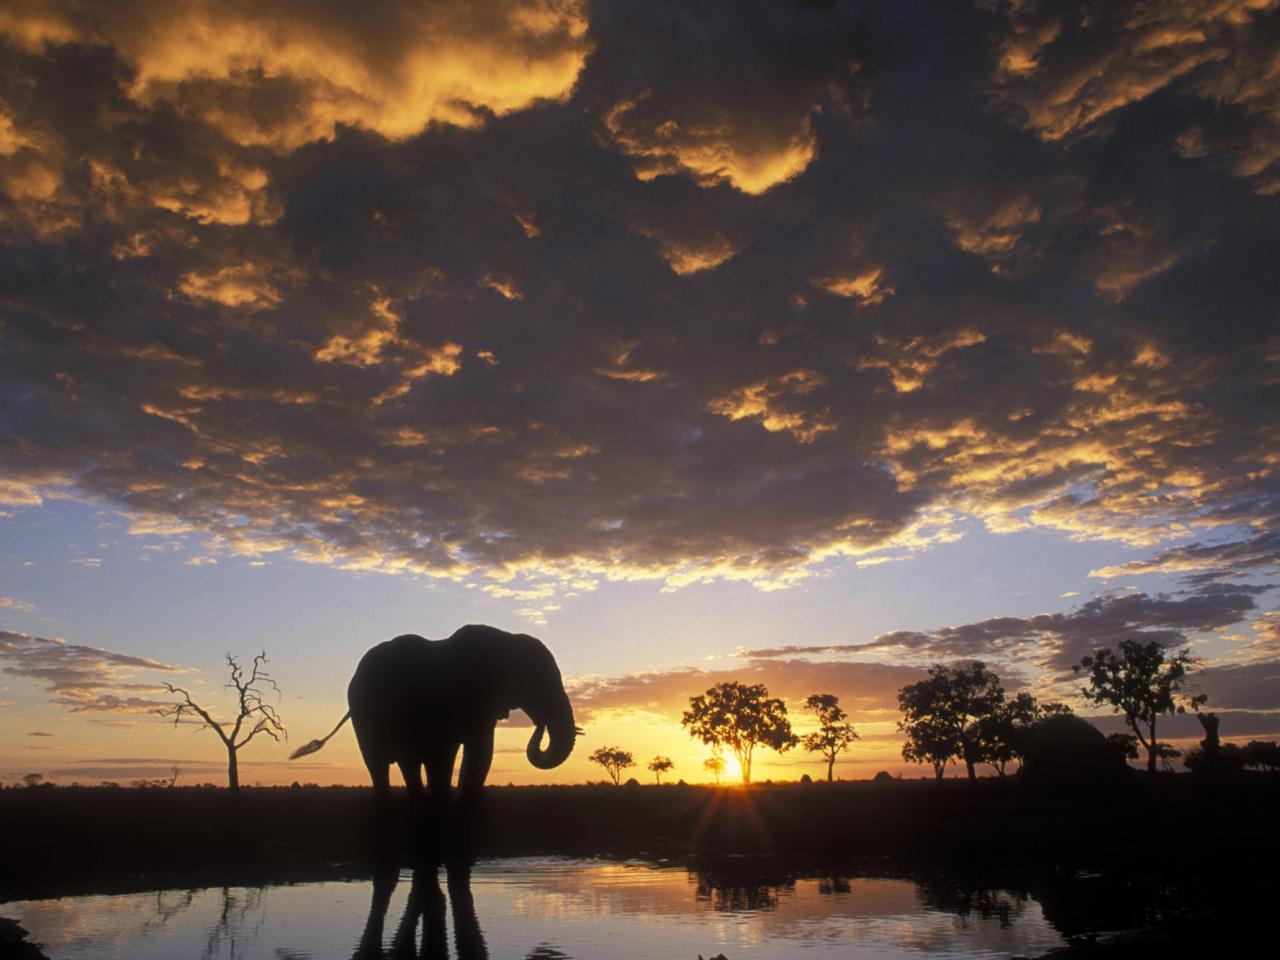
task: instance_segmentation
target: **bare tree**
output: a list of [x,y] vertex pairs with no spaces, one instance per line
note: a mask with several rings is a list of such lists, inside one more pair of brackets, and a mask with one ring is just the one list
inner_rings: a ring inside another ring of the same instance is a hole
[[211,729],[219,736],[228,752],[228,784],[233,795],[239,792],[238,751],[261,732],[279,742],[282,734],[287,740],[287,732],[275,709],[265,701],[262,687],[269,685],[279,699],[279,687],[262,668],[269,660],[264,652],[255,656],[247,675],[239,661],[229,653],[225,655],[231,679],[225,686],[236,690],[237,712],[233,720],[216,721],[210,711],[195,702],[187,690],[168,683],[163,684],[169,693],[182,696],[182,701],[157,711],[161,716],[173,718],[175,726],[186,720]]

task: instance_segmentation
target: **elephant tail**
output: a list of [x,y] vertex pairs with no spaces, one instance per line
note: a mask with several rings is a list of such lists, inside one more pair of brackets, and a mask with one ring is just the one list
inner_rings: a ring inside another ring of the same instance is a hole
[[300,747],[291,754],[289,759],[292,760],[311,754],[320,750],[332,736],[334,736],[350,717],[350,711],[348,711],[331,732],[325,738],[312,740]]

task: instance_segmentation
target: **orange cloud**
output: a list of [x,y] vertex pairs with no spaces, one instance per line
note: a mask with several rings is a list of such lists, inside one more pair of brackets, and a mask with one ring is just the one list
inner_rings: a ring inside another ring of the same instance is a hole
[[361,126],[394,140],[416,135],[435,122],[470,127],[482,123],[485,110],[499,115],[522,109],[539,100],[564,98],[572,88],[587,54],[585,13],[578,3],[491,3],[481,9],[465,3],[395,4],[381,8],[377,16],[352,18],[343,7],[310,7],[303,17],[288,3],[260,3],[249,6],[212,6],[199,2],[156,3],[106,9],[68,1],[52,8],[22,7],[0,19],[0,31],[31,49],[47,44],[75,42],[109,45],[134,72],[129,95],[141,105],[175,102],[241,145],[287,150],[332,136],[339,125]]

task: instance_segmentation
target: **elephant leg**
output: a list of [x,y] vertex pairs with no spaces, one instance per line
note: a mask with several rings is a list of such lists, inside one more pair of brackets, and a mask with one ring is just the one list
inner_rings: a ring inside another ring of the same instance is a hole
[[415,807],[421,804],[424,792],[423,782],[421,773],[422,765],[418,762],[399,761],[398,765],[406,787],[411,806]]
[[484,784],[490,770],[494,752],[494,729],[490,727],[473,735],[465,742],[459,781],[460,799],[468,806],[473,806],[478,803],[482,794]]
[[427,786],[428,800],[433,814],[442,810],[447,813],[449,796],[455,762],[460,744],[450,744],[430,753],[426,759]]
[[377,739],[363,722],[353,724],[356,733],[357,743],[371,780],[375,797],[380,810],[386,809],[390,799],[390,776],[389,772],[390,760],[376,741]]
[[432,856],[436,858],[442,851],[444,838],[448,821],[452,775],[459,744],[444,745],[427,756],[425,765],[427,777],[427,827]]

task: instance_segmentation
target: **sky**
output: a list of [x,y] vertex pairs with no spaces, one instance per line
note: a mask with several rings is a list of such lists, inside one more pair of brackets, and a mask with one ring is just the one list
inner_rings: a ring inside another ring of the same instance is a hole
[[[35,771],[58,783],[179,776],[179,783],[224,782],[226,763],[215,735],[160,718],[170,682],[225,716],[226,657],[267,653],[290,743],[258,738],[240,754],[243,783],[367,783],[349,731],[304,761],[284,758],[343,716],[346,682],[365,649],[402,632],[440,638],[471,622],[539,635],[555,654],[585,733],[565,766],[543,773],[524,762],[525,718],[501,726],[491,783],[579,782],[604,776],[585,759],[599,745],[632,750],[640,780],[652,755],[670,755],[675,779],[704,780],[707,751],[679,726],[690,697],[725,679],[765,684],[806,731],[808,694],[836,693],[861,735],[836,774],[931,773],[901,761],[896,692],[936,663],[983,659],[1006,685],[1090,712],[1071,667],[1092,650],[1133,637],[1191,651],[1226,740],[1280,737],[1280,321],[1280,4],[1275,0],[911,3],[405,3],[6,0],[0,21],[0,783]],[[755,780],[825,773],[819,755],[756,755]],[[1202,734],[1190,715],[1164,728],[1184,746]]]

